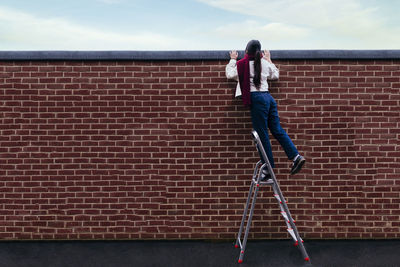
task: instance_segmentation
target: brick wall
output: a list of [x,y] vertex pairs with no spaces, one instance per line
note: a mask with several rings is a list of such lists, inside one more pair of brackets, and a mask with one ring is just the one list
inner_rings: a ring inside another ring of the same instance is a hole
[[[257,156],[250,136],[251,126],[249,112],[233,96],[235,83],[226,80],[224,72],[226,60],[148,61],[8,61],[0,61],[0,236],[1,240],[47,239],[234,239],[239,226],[252,172]],[[281,80],[271,83],[271,92],[277,101],[282,125],[307,160],[302,172],[292,177],[288,175],[290,164],[281,148],[273,141],[277,176],[301,235],[306,238],[400,238],[400,61],[396,59],[374,60],[341,59],[275,59],[281,71]],[[286,228],[270,188],[263,187],[259,196],[250,238],[288,238]]]

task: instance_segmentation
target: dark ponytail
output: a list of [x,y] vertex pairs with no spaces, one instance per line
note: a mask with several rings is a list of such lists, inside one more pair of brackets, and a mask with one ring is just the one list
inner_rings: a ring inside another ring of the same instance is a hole
[[254,75],[253,82],[257,89],[260,87],[261,83],[261,43],[257,40],[252,40],[247,44],[246,49],[246,53],[251,56],[254,56]]
[[255,54],[254,61],[254,76],[253,80],[254,84],[255,85],[257,89],[259,89],[261,82],[261,51],[259,50],[257,50]]

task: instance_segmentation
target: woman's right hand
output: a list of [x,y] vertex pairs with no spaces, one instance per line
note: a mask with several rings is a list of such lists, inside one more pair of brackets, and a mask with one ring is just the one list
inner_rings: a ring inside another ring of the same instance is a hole
[[236,60],[237,60],[238,56],[238,52],[236,50],[232,50],[230,53],[230,58]]

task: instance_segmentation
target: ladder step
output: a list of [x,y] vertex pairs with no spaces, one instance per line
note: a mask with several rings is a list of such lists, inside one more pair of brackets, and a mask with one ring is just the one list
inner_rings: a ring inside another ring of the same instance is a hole
[[[238,248],[240,245],[240,248],[242,248],[242,244],[240,238],[237,239],[238,242],[236,243],[240,243],[239,244]],[[235,247],[237,248],[236,244]]]
[[[278,200],[280,204],[282,204],[282,200],[280,198],[278,194],[274,194],[274,197]],[[289,203],[287,201],[284,202]]]
[[288,228],[287,230],[294,240],[297,242],[297,239],[293,229],[292,228]]
[[282,203],[282,202],[278,194],[274,194],[274,197],[278,200],[281,205]]
[[[292,228],[288,228],[287,230],[295,241],[295,244],[293,245],[297,246],[298,245],[298,241],[295,234],[293,229]],[[301,242],[304,243],[304,242],[300,237]]]
[[286,220],[287,221],[289,222],[289,219],[286,212],[282,211],[281,212],[282,215]]
[[[290,221],[288,217],[286,212],[281,210],[281,213],[284,218],[285,218],[288,223],[290,223]],[[295,221],[292,217],[293,223],[296,223],[296,219]]]
[[271,185],[269,184],[274,184],[274,181],[271,179],[269,179],[265,181],[261,181],[260,184],[266,184]]

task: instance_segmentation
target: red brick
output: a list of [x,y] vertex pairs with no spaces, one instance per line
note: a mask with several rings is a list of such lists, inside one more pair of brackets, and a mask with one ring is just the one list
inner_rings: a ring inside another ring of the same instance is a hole
[[[33,62],[29,65],[17,62],[0,66],[1,99],[2,133],[0,140],[0,173],[5,179],[1,187],[4,208],[0,217],[7,224],[2,239],[37,239],[194,238],[234,238],[248,192],[249,180],[257,155],[248,135],[251,129],[250,113],[232,96],[236,83],[225,80],[225,61],[177,62],[83,62]],[[309,161],[296,181],[287,179],[288,162],[277,142],[273,139],[273,148],[277,164],[276,173],[303,235],[308,238],[395,238],[399,236],[397,225],[388,226],[382,219],[384,215],[388,221],[397,221],[399,214],[399,183],[396,179],[399,166],[397,149],[398,130],[398,62],[338,60],[295,60],[277,62],[281,69],[280,82],[271,82],[270,92],[277,100],[283,126]],[[278,226],[279,215],[273,198],[266,191],[256,206],[255,225],[250,237],[265,237],[266,228],[257,222],[262,221]],[[286,230],[280,225],[272,230],[271,238],[287,238]],[[274,216],[258,215],[270,209]]]

